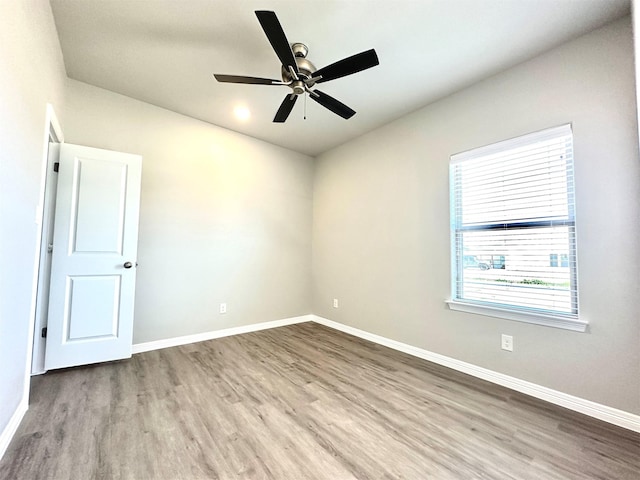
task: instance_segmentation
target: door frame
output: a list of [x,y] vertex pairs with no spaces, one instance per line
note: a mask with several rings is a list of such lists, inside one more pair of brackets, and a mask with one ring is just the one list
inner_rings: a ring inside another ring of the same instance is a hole
[[48,291],[49,276],[44,275],[41,259],[46,257],[47,244],[43,241],[53,229],[53,215],[50,219],[45,218],[45,213],[55,199],[50,194],[53,186],[57,184],[57,176],[53,172],[53,160],[49,158],[49,143],[64,143],[63,132],[52,105],[47,103],[46,110],[41,171],[41,180],[38,206],[36,210],[35,222],[37,226],[36,243],[32,295],[28,352],[25,376],[25,396],[28,400],[30,385],[30,375],[44,374],[45,343],[41,335],[41,329],[45,326],[47,313],[45,309],[38,308],[42,303],[43,292]]

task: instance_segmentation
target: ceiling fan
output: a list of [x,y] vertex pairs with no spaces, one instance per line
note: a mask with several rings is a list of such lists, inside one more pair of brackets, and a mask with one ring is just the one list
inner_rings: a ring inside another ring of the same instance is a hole
[[307,46],[301,43],[294,43],[290,45],[274,11],[256,11],[255,13],[266,35],[282,65],[281,70],[282,80],[231,75],[213,74],[217,81],[228,83],[269,85],[283,85],[291,88],[292,92],[285,97],[272,122],[280,123],[285,122],[293,108],[299,95],[309,94],[310,98],[345,119],[351,118],[356,112],[346,105],[322,91],[311,88],[316,84],[343,77],[378,65],[379,61],[374,48],[343,59],[318,70],[306,57],[308,52]]

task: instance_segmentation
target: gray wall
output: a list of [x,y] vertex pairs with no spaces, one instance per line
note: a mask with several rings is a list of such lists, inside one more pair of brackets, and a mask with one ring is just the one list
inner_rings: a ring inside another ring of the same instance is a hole
[[[67,142],[143,155],[142,181],[134,335],[134,344],[308,314],[311,308],[310,268],[313,158],[303,155],[86,84],[68,80],[63,126]],[[227,302],[228,314],[220,315],[218,305]]]
[[31,341],[29,335],[32,318],[34,271],[36,256],[36,243],[39,227],[35,221],[40,199],[45,132],[46,102],[52,103],[58,110],[62,105],[65,73],[49,2],[35,0],[18,2],[0,1],[0,270],[0,435],[3,431],[22,400],[25,389],[25,376],[31,365],[27,365]]
[[[625,18],[442,100],[318,157],[314,182],[313,261],[313,313],[344,324],[596,402],[640,415],[640,221],[640,188],[631,19]],[[444,302],[450,295],[450,258],[448,164],[450,154],[568,122],[573,122],[576,176],[580,303],[581,315],[591,323],[587,334],[449,311]],[[514,335],[514,353],[500,350],[500,333]],[[339,298],[340,309],[332,308],[332,298]]]
[[[638,83],[638,79],[640,79],[640,34],[637,32],[640,27],[640,9],[636,1],[633,1],[631,5],[633,30],[634,44],[635,73],[636,81],[636,105],[639,106],[640,92],[640,83]],[[640,122],[640,108],[637,108],[637,114]]]

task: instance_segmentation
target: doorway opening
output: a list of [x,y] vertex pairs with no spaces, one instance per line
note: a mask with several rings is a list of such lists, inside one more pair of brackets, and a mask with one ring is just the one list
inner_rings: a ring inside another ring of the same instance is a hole
[[36,221],[39,226],[39,237],[37,241],[37,248],[34,277],[35,284],[33,305],[32,338],[32,352],[30,366],[30,375],[45,373],[44,365],[46,342],[45,338],[47,323],[48,306],[51,266],[51,245],[53,236],[54,224],[55,203],[57,187],[57,176],[55,164],[58,160],[60,144],[64,142],[63,133],[52,105],[47,103],[40,195],[40,201]]

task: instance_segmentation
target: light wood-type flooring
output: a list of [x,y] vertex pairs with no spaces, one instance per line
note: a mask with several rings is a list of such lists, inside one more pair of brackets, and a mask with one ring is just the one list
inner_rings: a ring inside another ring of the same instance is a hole
[[57,371],[33,379],[31,406],[0,465],[0,478],[13,480],[66,479],[271,479],[294,480],[408,479],[412,480],[471,479],[607,479],[640,479],[640,435],[581,415],[313,323],[306,323],[135,355],[130,360]]

